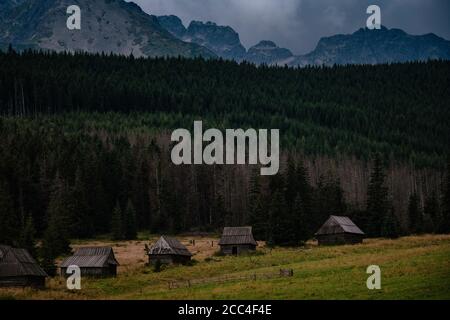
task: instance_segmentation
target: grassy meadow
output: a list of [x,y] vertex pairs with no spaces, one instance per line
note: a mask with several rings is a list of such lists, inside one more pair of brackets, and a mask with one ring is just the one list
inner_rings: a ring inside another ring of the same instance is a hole
[[[21,289],[0,289],[0,299],[282,299],[286,300],[293,299],[450,299],[450,235],[426,235],[400,238],[395,240],[379,239],[367,239],[360,245],[353,245],[326,247],[319,247],[314,243],[309,243],[305,248],[268,248],[261,244],[256,255],[235,257],[225,257],[213,255],[218,250],[216,238],[181,237],[182,241],[194,255],[194,262],[192,266],[168,266],[160,272],[154,272],[152,267],[145,266],[144,240],[127,242],[93,241],[74,242],[74,247],[86,245],[112,245],[120,264],[117,278],[107,279],[82,279],[82,291],[68,291],[65,287],[65,280],[59,277],[48,280],[47,289],[43,290]],[[281,268],[290,268],[294,270],[294,277],[279,277],[263,280],[230,281],[223,283],[209,283],[183,288],[169,289],[168,282],[173,281],[276,272]],[[366,286],[366,267],[373,264],[380,266],[382,274],[382,290],[368,290]],[[195,238],[195,246],[189,242]]]

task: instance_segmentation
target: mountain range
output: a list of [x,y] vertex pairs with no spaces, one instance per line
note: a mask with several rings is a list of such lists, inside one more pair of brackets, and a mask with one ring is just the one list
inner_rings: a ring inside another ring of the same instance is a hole
[[[113,53],[138,56],[179,56],[192,57],[196,56],[215,57],[216,55],[205,47],[192,43],[182,41],[172,35],[160,25],[157,18],[142,11],[140,7],[133,3],[120,0],[9,0],[2,0],[0,11],[0,42],[3,46],[11,44],[16,48],[38,48],[59,51],[114,52]],[[81,9],[81,30],[70,30],[66,27],[67,15],[66,10],[71,5],[78,5]]]
[[[265,39],[247,50],[242,44],[238,33],[229,26],[220,26],[213,22],[192,21],[186,28],[179,17],[172,15],[158,17],[146,13],[136,4],[122,0],[3,0],[0,4],[0,49],[12,44],[16,49],[29,48],[39,48],[60,51],[110,52],[138,56],[171,56],[221,58],[240,62],[245,60],[257,64],[299,66],[345,64],[374,64],[425,60],[432,59],[450,59],[450,42],[431,33],[424,35],[410,35],[399,29],[389,29],[383,26],[379,31],[362,28],[351,34],[330,36],[320,39],[315,49],[310,53],[303,55],[295,55],[288,49],[279,47],[272,41]],[[81,30],[67,30],[66,25],[66,8],[74,3],[82,9]]]

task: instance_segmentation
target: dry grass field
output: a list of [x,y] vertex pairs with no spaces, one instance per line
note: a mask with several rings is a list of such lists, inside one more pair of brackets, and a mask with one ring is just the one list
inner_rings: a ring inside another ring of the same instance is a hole
[[[58,277],[48,280],[47,289],[43,290],[21,289],[0,289],[0,299],[450,299],[450,235],[426,235],[421,236],[406,237],[394,240],[374,239],[365,240],[364,244],[328,247],[319,247],[314,243],[309,243],[305,248],[266,248],[262,242],[258,248],[258,254],[238,257],[222,257],[213,255],[218,250],[216,238],[202,237],[179,237],[193,254],[195,261],[192,266],[170,266],[159,272],[154,272],[152,268],[145,265],[147,260],[144,251],[144,244],[156,240],[156,236],[145,240],[121,242],[101,241],[75,241],[73,247],[84,246],[112,246],[121,265],[116,279],[82,279],[82,289],[78,291],[68,291],[65,286],[65,280]],[[226,276],[230,277],[272,272],[276,272],[281,268],[294,269],[294,277],[237,281],[230,281],[222,283],[207,283],[186,288],[170,289],[167,284],[171,281],[183,281]],[[366,267],[373,264],[379,265],[382,272],[382,290],[368,290],[366,286]],[[195,239],[195,246],[190,242]]]

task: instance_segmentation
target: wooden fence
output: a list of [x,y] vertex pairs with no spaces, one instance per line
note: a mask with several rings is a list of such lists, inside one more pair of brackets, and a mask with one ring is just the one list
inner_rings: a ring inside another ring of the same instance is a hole
[[216,277],[211,278],[197,279],[178,281],[168,281],[168,288],[170,289],[185,288],[203,284],[219,283],[232,282],[232,281],[261,280],[270,279],[280,277],[293,277],[293,269],[280,269],[279,272],[263,273],[257,273],[242,275],[235,275]]

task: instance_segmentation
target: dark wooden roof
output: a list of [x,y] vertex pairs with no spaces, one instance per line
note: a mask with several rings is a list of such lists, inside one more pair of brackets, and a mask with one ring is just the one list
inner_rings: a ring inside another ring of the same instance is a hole
[[81,268],[85,268],[94,267],[96,268],[107,267],[111,265],[119,265],[118,261],[115,258],[113,250],[111,247],[83,247],[76,250],[73,256],[67,258],[61,263],[60,267],[66,268],[72,265],[75,265]]
[[173,255],[192,256],[188,249],[176,239],[171,237],[165,236],[161,236],[157,242],[150,246],[148,251],[148,255]]
[[257,242],[254,240],[252,232],[252,227],[225,227],[222,234],[221,238],[218,245],[257,245]]
[[13,248],[9,246],[4,245],[0,245],[0,277],[6,277],[29,276],[36,276],[47,277],[46,273],[38,264],[29,253],[26,249]]
[[315,235],[339,234],[346,233],[353,234],[357,234],[364,235],[364,232],[357,226],[352,222],[350,218],[343,216],[330,216],[329,218],[316,233]]

